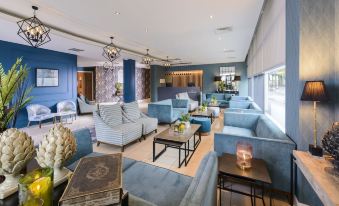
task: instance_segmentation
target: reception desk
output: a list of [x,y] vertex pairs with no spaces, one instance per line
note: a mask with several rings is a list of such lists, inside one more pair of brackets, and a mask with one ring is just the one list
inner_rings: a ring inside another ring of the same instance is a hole
[[200,91],[201,93],[200,87],[158,87],[158,101],[159,101],[167,99],[174,99],[176,98],[176,94],[180,93],[187,92],[191,99],[192,98],[194,100],[199,101],[200,97]]

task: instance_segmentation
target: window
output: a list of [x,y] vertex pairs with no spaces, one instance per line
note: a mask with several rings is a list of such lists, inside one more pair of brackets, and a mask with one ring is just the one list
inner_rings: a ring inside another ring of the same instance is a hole
[[285,86],[285,77],[286,79],[285,72],[285,67],[281,67],[276,69],[266,72],[265,77],[265,114],[267,115],[280,126],[283,131],[285,130],[285,91],[286,93]]
[[225,83],[226,89],[233,89],[235,85],[234,86],[234,81],[233,81],[235,77],[235,67],[233,66],[231,67],[220,67],[220,74],[222,81],[226,82]]

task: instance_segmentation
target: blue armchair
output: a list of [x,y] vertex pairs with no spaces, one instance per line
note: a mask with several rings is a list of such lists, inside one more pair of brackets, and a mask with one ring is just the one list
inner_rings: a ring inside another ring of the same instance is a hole
[[181,115],[182,114],[187,114],[189,109],[189,100],[185,99],[168,99],[162,101],[151,103],[148,106],[148,116],[155,118],[157,118],[159,122],[164,123],[168,123],[170,124],[176,121]]
[[273,188],[287,192],[290,192],[291,175],[291,155],[296,146],[294,142],[288,137],[269,119],[264,114],[225,112],[224,127],[222,133],[215,133],[214,140],[214,149],[218,155],[222,155],[222,153],[236,154],[236,142],[243,141],[250,143],[253,147],[253,154],[255,158],[263,159],[267,164],[270,175],[272,179],[272,184]]
[[249,113],[263,113],[262,109],[254,102],[252,101],[237,101],[231,100],[229,103],[229,108],[225,109],[225,112],[232,112]]

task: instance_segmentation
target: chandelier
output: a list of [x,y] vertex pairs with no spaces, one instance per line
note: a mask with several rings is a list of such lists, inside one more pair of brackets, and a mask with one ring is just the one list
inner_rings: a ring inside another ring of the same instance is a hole
[[44,25],[36,16],[36,12],[39,8],[35,6],[31,6],[34,11],[34,16],[17,22],[18,26],[19,26],[19,30],[17,34],[32,46],[36,48],[52,40],[49,36],[50,28]]
[[149,54],[149,49],[145,50],[147,51],[146,55],[143,57],[142,62],[144,64],[149,65],[152,61],[153,63],[153,59]]
[[168,56],[167,57],[167,58],[164,64],[163,65],[164,67],[169,68],[171,66]]
[[105,71],[112,70],[114,69],[113,64],[112,62],[105,62],[103,65],[103,67]]
[[116,59],[120,57],[120,53],[121,49],[117,47],[113,44],[113,38],[115,37],[110,37],[111,41],[111,43],[107,45],[103,48],[103,57],[105,57],[108,61],[112,62],[116,60]]

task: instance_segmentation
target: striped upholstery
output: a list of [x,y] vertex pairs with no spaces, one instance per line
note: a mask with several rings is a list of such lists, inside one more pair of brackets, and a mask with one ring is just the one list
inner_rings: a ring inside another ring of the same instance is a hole
[[154,118],[151,118],[143,114],[141,114],[141,118],[135,121],[138,123],[141,123],[143,126],[143,135],[145,135],[150,133],[156,130],[158,125],[158,119]]
[[119,104],[115,104],[113,105],[99,105],[99,112],[100,116],[106,124],[110,126],[110,127],[114,127],[122,124],[123,122],[122,112],[121,108]]
[[98,112],[93,112],[93,115],[96,133],[96,137],[99,142],[107,143],[119,146],[123,146],[135,140],[140,138],[142,135],[142,124],[140,123],[128,123],[122,124],[112,127],[107,124],[100,116]]
[[137,102],[133,102],[129,103],[125,103],[123,106],[123,108],[129,119],[134,120],[136,120],[140,118],[140,113],[139,109],[138,104]]

